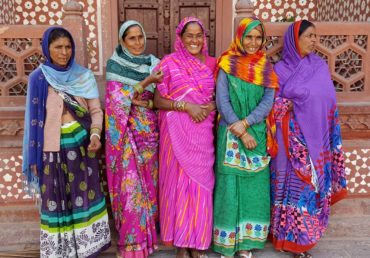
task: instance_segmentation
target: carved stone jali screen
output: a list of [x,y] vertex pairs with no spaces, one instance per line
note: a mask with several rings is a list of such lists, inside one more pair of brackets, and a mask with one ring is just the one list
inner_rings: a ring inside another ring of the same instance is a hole
[[203,1],[185,0],[119,0],[119,24],[122,24],[125,20],[133,19],[138,21],[143,24],[147,37],[147,48],[146,52],[153,54],[161,58],[172,51],[175,39],[175,33],[176,27],[183,17],[194,16],[201,19],[206,29],[210,55],[215,55],[215,31],[216,0],[203,0]]

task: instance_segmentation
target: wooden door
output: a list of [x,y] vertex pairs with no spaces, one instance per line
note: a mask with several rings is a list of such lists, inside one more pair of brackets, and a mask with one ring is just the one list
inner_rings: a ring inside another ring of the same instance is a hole
[[153,54],[160,58],[172,51],[175,39],[175,33],[176,27],[183,17],[192,16],[202,19],[207,32],[207,37],[210,55],[215,55],[215,26],[216,0],[204,0],[200,2],[197,2],[193,0],[119,0],[119,24],[121,24],[125,21],[131,19],[139,21],[143,26],[147,35],[147,47],[146,52]]

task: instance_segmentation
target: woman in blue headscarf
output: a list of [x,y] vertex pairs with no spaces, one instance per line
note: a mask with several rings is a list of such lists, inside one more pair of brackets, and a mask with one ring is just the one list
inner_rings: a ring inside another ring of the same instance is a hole
[[29,76],[25,120],[25,128],[23,148],[23,172],[25,176],[26,191],[33,195],[40,196],[41,225],[40,246],[40,257],[95,257],[110,246],[110,233],[105,200],[101,187],[99,176],[99,167],[95,152],[101,147],[100,138],[103,115],[100,105],[97,85],[92,72],[74,62],[75,46],[72,36],[68,31],[60,27],[51,27],[44,33],[42,41],[42,50],[46,60]]

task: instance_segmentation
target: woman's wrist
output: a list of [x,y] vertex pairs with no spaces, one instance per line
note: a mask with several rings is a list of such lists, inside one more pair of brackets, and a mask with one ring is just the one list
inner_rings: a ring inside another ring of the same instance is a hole
[[140,84],[142,83],[138,83],[133,86],[134,90],[140,94],[142,94],[144,91],[144,87]]
[[95,135],[100,141],[101,137],[100,135],[96,133],[92,133],[91,135],[90,133],[90,141]]
[[250,127],[250,126],[246,118],[245,118],[241,120],[242,123],[245,128],[246,129]]
[[188,103],[184,101],[172,101],[171,104],[171,110],[185,112],[187,112],[187,105]]
[[153,109],[154,108],[154,104],[153,100],[149,99],[147,104],[147,108],[149,109]]

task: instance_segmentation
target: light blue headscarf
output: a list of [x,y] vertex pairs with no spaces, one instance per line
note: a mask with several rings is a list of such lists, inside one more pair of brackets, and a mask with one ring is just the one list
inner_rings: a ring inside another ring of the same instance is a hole
[[97,84],[93,72],[89,70],[74,62],[69,70],[65,71],[59,71],[52,68],[52,67],[41,64],[40,67],[49,85],[56,89],[67,93],[74,96],[81,97],[89,99],[98,98],[99,94]]

